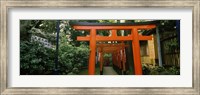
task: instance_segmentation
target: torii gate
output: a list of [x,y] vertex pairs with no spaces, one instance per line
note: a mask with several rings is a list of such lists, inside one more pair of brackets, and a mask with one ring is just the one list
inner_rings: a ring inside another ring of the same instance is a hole
[[[144,29],[146,30],[151,29],[156,27],[156,26],[155,22],[134,23],[114,23],[110,24],[106,23],[90,23],[80,22],[78,23],[72,23],[73,28],[77,30],[90,30],[90,35],[89,35],[85,37],[78,36],[77,39],[79,41],[90,41],[90,52],[89,63],[88,70],[89,68],[88,74],[90,75],[94,75],[95,73],[95,60],[96,42],[99,41],[132,41],[133,56],[134,62],[134,67],[135,75],[142,75],[142,67],[140,55],[140,46],[139,41],[142,40],[151,40],[152,38],[152,36],[143,36],[138,34],[138,30]],[[99,30],[111,30],[112,34],[111,36],[100,36],[96,35],[96,31]],[[117,30],[131,30],[131,35],[125,36],[117,36]]]
[[[116,59],[117,58],[113,58],[113,62],[114,60],[113,64],[118,66],[119,68],[123,70],[124,73],[126,69],[125,67],[126,59],[125,51],[125,47],[129,46],[127,45],[126,45],[123,43],[116,43],[118,44],[114,43],[116,44],[110,43],[112,44],[98,44],[96,45],[97,47],[98,52],[99,56],[99,60],[98,60],[100,63],[100,73],[102,76],[103,72],[103,64],[104,60],[103,57],[104,53],[112,53],[112,56],[117,56],[114,54],[116,53],[118,54],[117,57],[120,57]],[[117,63],[116,61],[117,59]],[[122,65],[121,63],[122,61]]]

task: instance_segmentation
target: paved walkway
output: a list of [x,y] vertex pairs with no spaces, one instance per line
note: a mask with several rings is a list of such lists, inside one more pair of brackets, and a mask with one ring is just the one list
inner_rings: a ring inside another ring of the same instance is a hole
[[106,67],[106,65],[103,69],[103,75],[118,75],[117,72],[116,73],[112,67]]

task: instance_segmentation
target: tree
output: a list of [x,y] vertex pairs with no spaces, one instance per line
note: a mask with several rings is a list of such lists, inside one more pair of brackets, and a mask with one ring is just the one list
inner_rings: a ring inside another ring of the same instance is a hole
[[36,26],[34,25],[38,22],[37,21],[29,20],[20,20],[20,41],[29,41],[31,34],[30,30],[34,27]]
[[41,25],[42,24],[43,24],[42,20],[21,20],[20,23],[20,74],[31,74],[35,75],[42,74],[51,74],[52,72],[54,60],[54,51],[52,48],[48,48],[44,47],[44,45],[37,41],[30,40],[32,35],[35,35],[43,38],[47,38],[49,34],[49,32],[43,32],[46,30],[42,30]]

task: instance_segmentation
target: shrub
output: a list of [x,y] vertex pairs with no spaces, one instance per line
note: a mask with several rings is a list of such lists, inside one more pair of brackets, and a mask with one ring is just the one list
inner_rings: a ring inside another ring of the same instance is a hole
[[142,67],[143,71],[143,74],[146,75],[180,75],[180,69],[174,66],[168,67],[162,67],[158,66],[152,67],[145,64],[142,65],[143,69]]
[[89,48],[85,46],[75,47],[71,45],[67,44],[62,44],[59,49],[59,59],[60,65],[59,63],[60,68],[59,66],[60,70],[60,74],[78,74],[80,70],[83,65],[88,63],[89,52]]
[[24,75],[28,74],[29,75],[33,75],[48,74],[52,73],[54,60],[54,50],[49,48],[44,47],[43,45],[38,43],[39,42],[31,42],[25,41],[21,41],[20,44],[20,74]]

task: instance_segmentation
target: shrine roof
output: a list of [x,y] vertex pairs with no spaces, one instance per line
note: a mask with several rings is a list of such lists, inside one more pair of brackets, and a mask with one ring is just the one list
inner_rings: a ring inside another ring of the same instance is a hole
[[141,22],[127,23],[101,23],[87,22],[71,22],[70,25],[73,26],[127,26],[142,25],[154,25],[158,23],[158,21],[149,21],[147,22]]

